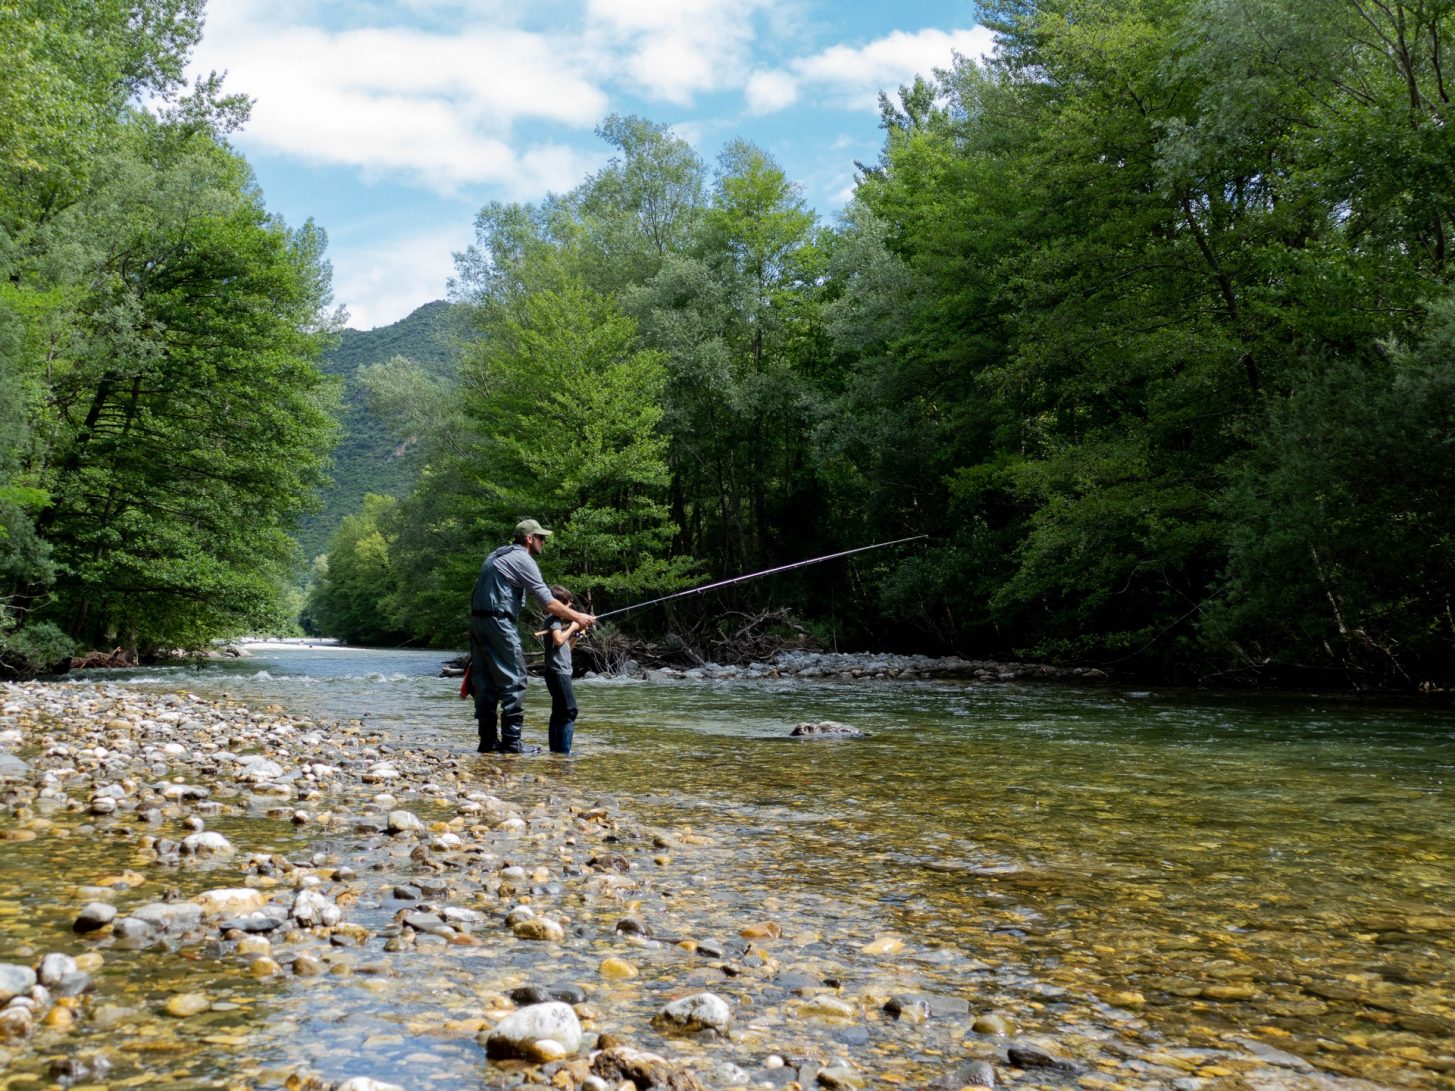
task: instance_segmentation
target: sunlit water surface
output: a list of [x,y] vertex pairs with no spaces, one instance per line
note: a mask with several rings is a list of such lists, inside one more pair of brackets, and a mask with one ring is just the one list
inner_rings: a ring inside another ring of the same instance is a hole
[[[1321,1067],[1403,1087],[1454,1086],[1455,906],[1455,717],[1440,708],[1381,706],[1326,698],[949,682],[643,682],[580,680],[576,755],[522,759],[540,791],[559,787],[612,800],[647,823],[709,830],[723,847],[716,896],[739,899],[747,915],[769,895],[779,917],[813,918],[846,951],[893,932],[920,951],[917,973],[956,993],[988,997],[1030,1029],[1053,1032],[1057,1023],[1145,1024],[1171,1046],[1222,1043],[1246,1034],[1313,1060]],[[144,688],[229,696],[322,718],[363,718],[407,746],[471,748],[473,724],[453,680],[439,678],[440,653],[302,647],[256,649],[251,658],[93,676]],[[825,718],[853,724],[867,739],[788,739],[795,723]],[[526,740],[542,743],[548,697],[538,680],[530,686]]]

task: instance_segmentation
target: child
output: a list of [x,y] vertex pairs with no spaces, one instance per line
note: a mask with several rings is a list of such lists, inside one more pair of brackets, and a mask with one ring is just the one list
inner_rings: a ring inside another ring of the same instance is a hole
[[[555,617],[547,617],[547,628],[542,633],[545,650],[545,680],[553,701],[548,730],[549,749],[554,753],[570,754],[572,747],[575,722],[578,712],[572,685],[572,648],[583,627],[575,620],[568,624]],[[556,585],[549,588],[553,597],[569,607],[575,602],[572,593],[562,586]]]

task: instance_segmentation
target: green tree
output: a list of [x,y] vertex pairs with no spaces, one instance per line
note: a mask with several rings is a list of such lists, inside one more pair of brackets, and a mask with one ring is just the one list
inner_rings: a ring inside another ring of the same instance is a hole
[[[42,289],[52,277],[59,308],[42,317],[58,334],[47,342],[44,435],[21,465],[18,480],[46,495],[35,525],[52,551],[60,577],[39,617],[52,620],[82,644],[117,641],[138,649],[193,645],[216,635],[278,624],[277,591],[293,558],[292,524],[322,481],[322,462],[332,435],[332,391],[313,363],[323,340],[328,278],[321,233],[311,225],[292,232],[264,210],[246,165],[205,129],[185,131],[137,114],[122,130],[118,146],[93,169],[93,192],[49,220],[35,241],[67,264],[35,265],[22,276]],[[34,602],[39,589],[31,585],[19,598]]]
[[[817,393],[816,372],[828,355],[821,317],[821,282],[827,263],[813,219],[796,187],[765,152],[737,141],[722,154],[716,186],[690,249],[667,260],[652,280],[624,297],[624,306],[639,318],[646,343],[665,354],[669,372],[664,423],[672,439],[669,457],[673,478],[673,518],[682,531],[679,549],[709,559],[714,569],[731,573],[779,554],[777,529],[798,512],[812,509],[814,484],[805,441]],[[795,550],[812,543],[802,535],[794,535]]]
[[397,582],[390,555],[397,527],[398,502],[394,497],[366,494],[360,512],[346,516],[328,544],[328,553],[316,561],[302,619],[307,631],[355,643],[371,645],[400,643],[407,638],[400,626],[392,624],[383,605],[388,592]]
[[1247,676],[1298,668],[1323,670],[1359,686],[1412,685],[1445,677],[1455,652],[1450,589],[1455,580],[1455,297],[1448,295],[1431,308],[1429,324],[1419,344],[1366,358],[1344,357],[1320,362],[1272,411],[1272,422],[1232,473],[1223,503],[1230,526],[1227,582],[1205,618],[1204,633],[1210,645],[1235,651],[1229,669]]

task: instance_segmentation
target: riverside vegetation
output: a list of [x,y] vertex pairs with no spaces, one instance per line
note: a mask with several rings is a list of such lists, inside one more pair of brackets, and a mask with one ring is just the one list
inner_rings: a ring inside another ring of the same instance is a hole
[[[90,684],[0,686],[0,763],[6,951],[0,967],[0,1086],[19,1091],[45,1081],[117,1088],[155,1084],[362,1091],[468,1085],[565,1089],[975,1087],[1318,1091],[1437,1086],[1449,995],[1419,985],[1327,980],[1312,993],[1267,995],[1259,966],[1221,958],[1203,966],[1179,1006],[1209,1023],[1196,1043],[1160,1033],[1134,989],[1092,1001],[1037,974],[1021,982],[1012,949],[1038,943],[1034,919],[1007,907],[973,954],[929,945],[913,930],[889,929],[879,900],[822,899],[791,883],[735,887],[767,861],[683,821],[656,826],[545,775],[538,762],[506,763],[390,737],[358,721],[333,723],[223,700]],[[1390,1026],[1321,1042],[1320,1069],[1278,1046],[1280,1028],[1354,995],[1378,1003]],[[1368,927],[1390,930],[1386,959],[1397,963],[1450,921],[1434,906],[1426,915]],[[1212,1008],[1263,1007],[1257,1038],[1221,1025]],[[1191,938],[1171,930],[1167,974]],[[989,860],[983,873],[1018,879]]]
[[664,124],[614,115],[599,126],[615,158],[575,188],[534,205],[488,205],[454,281],[466,326],[449,363],[395,359],[363,368],[357,378],[414,462],[342,521],[303,605],[295,533],[324,485],[341,384],[317,365],[338,332],[321,229],[280,223],[227,139],[248,110],[215,76],[184,88],[181,74],[204,17],[202,0],[16,1],[0,12],[7,60],[0,81],[0,671],[32,674],[91,647],[148,654],[293,622],[349,639],[458,645],[466,595],[482,553],[525,513],[557,529],[546,572],[603,610],[704,580],[915,532],[927,544],[815,569],[625,621],[630,635],[719,642],[742,615],[788,610],[825,645],[1040,660],[1170,679],[1444,688],[1455,664],[1455,458],[1455,300],[1449,288],[1455,157],[1446,64],[1455,10],[1434,0],[993,0],[978,6],[997,51],[925,76],[882,100],[883,149],[834,225],[822,225],[768,153],[731,141],[712,169]]
[[697,582],[912,533],[930,534],[928,545],[804,571],[622,624],[712,644],[747,614],[788,607],[828,645],[1051,660],[1169,679],[1400,687],[1443,686],[1455,665],[1455,451],[1455,311],[1448,240],[1455,225],[1455,138],[1446,68],[1455,9],[1429,0],[990,0],[977,11],[998,36],[993,57],[962,59],[882,100],[883,154],[860,168],[854,197],[835,225],[822,226],[766,151],[736,140],[709,166],[664,124],[613,116],[599,127],[615,158],[575,188],[534,205],[488,205],[458,266],[455,293],[476,339],[459,350],[454,381],[396,361],[363,380],[418,446],[424,476],[406,497],[370,497],[333,539],[308,609],[319,631],[349,639],[459,645],[463,597],[483,554],[525,513],[557,530],[543,566],[601,611]]

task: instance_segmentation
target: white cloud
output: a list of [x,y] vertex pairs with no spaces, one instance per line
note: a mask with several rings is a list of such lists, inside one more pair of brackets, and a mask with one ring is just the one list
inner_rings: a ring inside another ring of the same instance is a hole
[[759,115],[776,112],[793,104],[799,96],[799,83],[793,76],[781,70],[754,72],[749,78],[744,91],[750,112]]
[[930,76],[935,68],[948,68],[954,52],[973,58],[989,54],[993,46],[993,36],[987,28],[978,27],[948,31],[927,29],[914,33],[897,31],[860,47],[837,45],[810,56],[795,59],[782,69],[754,73],[747,83],[745,93],[749,109],[758,115],[787,107],[812,89],[850,109],[877,109],[878,93],[911,82],[916,75]]
[[394,323],[425,303],[446,297],[446,281],[454,272],[452,252],[463,248],[470,236],[468,227],[455,231],[436,231],[352,247],[330,245],[330,257],[336,269],[334,292],[336,301],[348,310],[350,328],[365,330]]
[[754,35],[754,15],[772,7],[772,0],[587,0],[587,35],[607,56],[622,54],[621,68],[647,97],[687,106],[697,93],[741,85]]
[[244,145],[314,163],[357,167],[370,174],[404,177],[439,193],[449,193],[466,184],[497,183],[511,193],[539,197],[545,188],[569,188],[591,164],[585,156],[574,162],[556,146],[517,148],[511,143],[517,122],[546,122],[588,132],[609,107],[601,87],[572,71],[568,49],[542,35],[513,30],[445,34],[409,29],[363,29],[335,32],[309,27],[261,24],[253,18],[260,10],[232,3],[198,49],[194,70],[228,69],[228,86],[255,99],[252,118],[243,135]]

